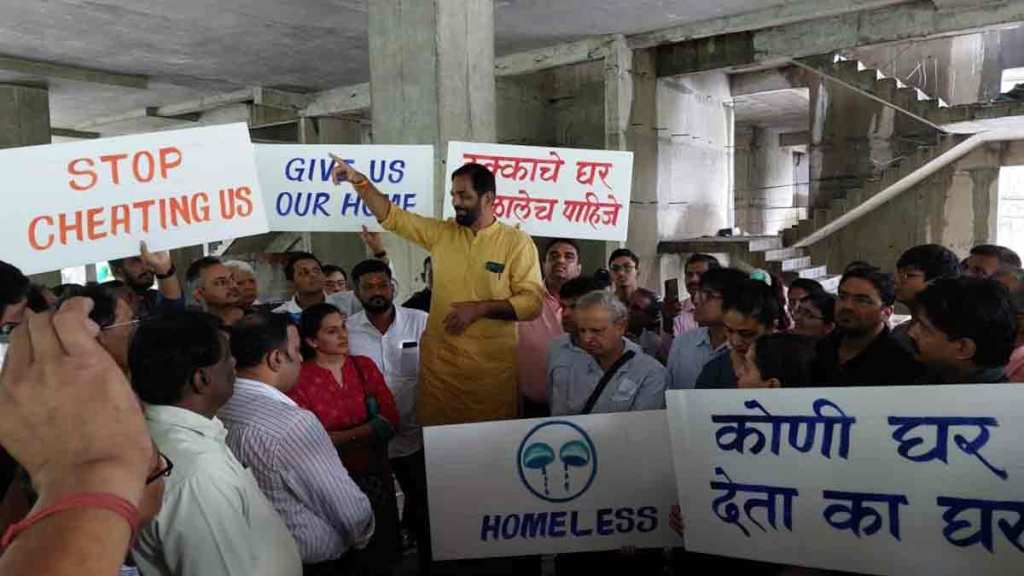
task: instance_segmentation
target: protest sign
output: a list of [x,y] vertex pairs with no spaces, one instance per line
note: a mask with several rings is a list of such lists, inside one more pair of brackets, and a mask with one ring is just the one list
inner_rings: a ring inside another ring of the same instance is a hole
[[246,124],[234,124],[62,144],[0,150],[0,173],[4,174],[6,196],[1,259],[20,267],[26,273],[36,273],[137,254],[141,239],[154,251],[267,232],[267,225]]
[[430,517],[434,558],[440,560],[576,552],[627,547],[660,547],[680,544],[679,537],[668,527],[667,518],[676,496],[668,449],[668,431],[663,411],[595,415],[430,427],[424,428]]
[[329,154],[340,156],[370,179],[378,190],[389,197],[394,204],[406,210],[426,216],[434,215],[434,167],[433,146],[310,145],[257,144],[256,159],[271,231],[359,231],[364,226],[380,231],[380,226],[349,183],[333,184],[331,175],[335,163]]
[[973,385],[967,386],[768,390],[669,391],[667,401],[678,490],[686,527],[686,548],[698,552],[867,574],[994,575],[1020,574],[1024,559],[1024,422],[1019,415],[1024,404],[1024,388],[1010,385]]
[[[530,235],[613,241],[625,241],[627,237],[632,176],[632,152],[487,144],[467,142],[450,142],[447,165],[449,184],[453,172],[466,163],[476,163],[486,166],[495,174],[497,191],[495,215],[506,224],[518,225]],[[446,202],[444,216],[449,218],[454,216],[454,208]]]

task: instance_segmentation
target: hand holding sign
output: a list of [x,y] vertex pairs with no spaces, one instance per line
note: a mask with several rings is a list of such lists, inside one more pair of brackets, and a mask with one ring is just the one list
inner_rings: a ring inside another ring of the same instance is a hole
[[150,252],[145,241],[140,242],[140,258],[156,275],[166,275],[173,267],[169,251]]

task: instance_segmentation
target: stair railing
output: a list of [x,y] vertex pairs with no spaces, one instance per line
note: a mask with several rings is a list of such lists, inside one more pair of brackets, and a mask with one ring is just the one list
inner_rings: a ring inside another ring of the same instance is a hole
[[919,184],[949,165],[958,161],[976,149],[989,143],[1024,140],[1024,126],[1010,127],[977,133],[926,163],[903,178],[846,212],[841,216],[797,242],[791,247],[806,248],[832,235],[906,191]]

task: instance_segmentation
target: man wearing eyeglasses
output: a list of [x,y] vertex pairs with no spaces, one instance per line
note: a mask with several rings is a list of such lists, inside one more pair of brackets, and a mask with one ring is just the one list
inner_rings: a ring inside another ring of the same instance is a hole
[[693,389],[702,370],[709,360],[721,354],[728,354],[727,331],[724,322],[723,299],[728,295],[737,291],[749,275],[739,270],[726,268],[708,270],[701,278],[699,286],[694,295],[695,307],[694,316],[699,325],[698,329],[685,332],[674,339],[667,362],[669,389]]
[[624,304],[628,305],[633,293],[639,286],[638,278],[639,274],[639,260],[635,253],[625,248],[621,248],[612,252],[609,258],[609,268],[612,277],[615,293]]
[[142,574],[161,576],[299,576],[303,571],[298,549],[290,531],[263,494],[253,476],[232,453],[225,441],[227,431],[216,414],[234,393],[235,365],[227,335],[221,330],[218,318],[192,310],[173,313],[140,324],[132,341],[129,358],[132,388],[145,404],[146,423],[156,445],[174,464],[174,472],[165,481],[163,508],[140,532],[132,554]]
[[815,383],[824,386],[873,386],[913,384],[921,376],[923,369],[891,333],[888,324],[895,300],[895,287],[892,277],[876,268],[862,267],[848,270],[841,279],[835,311],[836,330],[818,343],[815,367]]

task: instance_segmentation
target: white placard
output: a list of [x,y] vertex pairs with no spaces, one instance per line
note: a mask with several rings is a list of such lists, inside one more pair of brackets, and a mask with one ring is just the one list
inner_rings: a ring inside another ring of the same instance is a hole
[[1014,385],[976,385],[966,386],[766,390],[669,391],[667,398],[676,474],[686,528],[686,547],[693,551],[867,574],[1020,575],[1024,566],[1024,439],[1024,388]]
[[[488,144],[468,142],[450,142],[447,157],[448,187],[453,172],[465,163],[475,162],[488,167],[496,176],[497,198],[495,209],[496,216],[505,223],[519,226],[531,235],[612,241],[625,241],[627,237],[632,179],[632,152]],[[454,217],[454,209],[450,202],[445,204],[445,218]]]
[[635,547],[660,547],[680,544],[679,537],[668,528],[667,520],[671,505],[677,501],[668,450],[668,431],[663,411],[651,411],[432,427],[424,428],[433,554],[437,560],[577,552]]
[[334,163],[329,154],[333,153],[345,159],[357,170],[364,174],[399,207],[424,216],[434,216],[434,164],[432,146],[340,145],[305,145],[259,144],[255,146],[258,170],[271,231],[360,231],[364,225],[375,230],[382,229],[349,183],[333,184],[330,178]]
[[153,251],[263,233],[268,230],[247,125],[243,123],[93,140],[85,142],[8,149],[0,152],[0,174],[4,174],[5,208],[1,259],[17,266],[25,273],[36,273],[138,254],[140,240],[145,240]]

